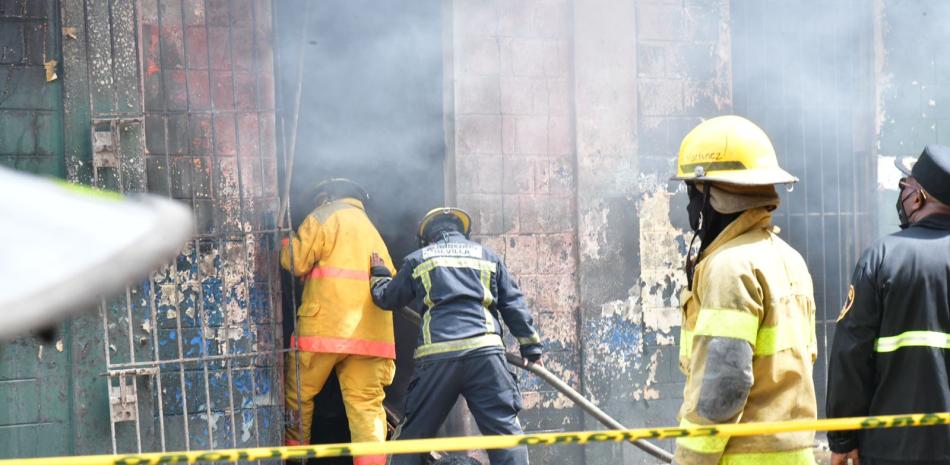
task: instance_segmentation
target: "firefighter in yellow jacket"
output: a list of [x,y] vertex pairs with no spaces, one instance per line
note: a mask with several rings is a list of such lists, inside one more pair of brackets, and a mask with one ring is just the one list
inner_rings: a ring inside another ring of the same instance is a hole
[[[385,441],[387,424],[383,407],[384,389],[393,381],[395,352],[392,314],[377,307],[373,302],[370,290],[369,257],[375,252],[382,256],[388,268],[393,269],[387,247],[363,208],[369,195],[358,185],[346,179],[332,179],[317,185],[317,208],[304,219],[297,234],[283,244],[280,255],[281,265],[304,281],[303,298],[298,310],[297,331],[290,344],[298,351],[289,353],[286,362],[286,407],[289,419],[285,436],[286,445],[309,444],[314,400],[333,369],[338,375],[353,442]],[[354,465],[382,465],[387,460],[385,456],[354,457]]]
[[[685,137],[680,148],[676,179],[686,181],[689,198],[687,209],[691,227],[700,241],[696,258],[692,257],[692,243],[687,261],[688,286],[681,299],[683,317],[679,363],[687,378],[680,418],[681,426],[730,423],[816,419],[817,408],[812,372],[816,356],[815,311],[812,280],[802,256],[780,238],[770,220],[780,201],[774,185],[798,182],[796,178],[779,167],[772,144],[764,132],[752,122],[737,116],[722,116],[702,122]],[[814,465],[813,432],[798,432],[748,437],[678,438],[674,463],[681,465]]]

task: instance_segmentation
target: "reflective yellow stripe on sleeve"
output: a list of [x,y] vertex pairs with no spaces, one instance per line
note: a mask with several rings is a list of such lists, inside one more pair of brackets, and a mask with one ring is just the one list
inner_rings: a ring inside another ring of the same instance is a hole
[[542,343],[538,334],[533,334],[528,337],[517,337],[517,342],[521,345],[537,344]]
[[759,326],[758,316],[743,311],[730,309],[702,308],[699,313],[694,331],[695,336],[726,337],[746,340],[755,347]]
[[[712,453],[722,453],[726,448],[729,438],[728,436],[701,436],[697,437],[682,437],[676,439],[676,446],[685,448],[697,453],[711,454]],[[684,417],[681,421],[679,426],[684,428],[705,426],[688,421]]]
[[778,326],[759,327],[754,353],[757,356],[768,356],[791,348],[798,347],[805,351],[810,350],[810,346],[815,340],[814,336],[815,328],[813,321],[804,314],[799,314],[792,321],[782,322]]
[[875,343],[875,351],[883,353],[892,352],[902,348],[911,347],[929,347],[941,349],[950,349],[950,334],[931,331],[908,331],[895,336],[878,338]]
[[809,448],[790,451],[754,453],[728,454],[723,455],[719,462],[719,465],[816,465],[813,449]]

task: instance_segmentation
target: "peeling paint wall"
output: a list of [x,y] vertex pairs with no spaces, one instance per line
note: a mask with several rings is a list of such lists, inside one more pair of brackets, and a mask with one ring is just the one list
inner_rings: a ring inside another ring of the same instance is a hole
[[282,434],[281,357],[273,351],[281,349],[278,275],[276,257],[277,170],[271,4],[261,0],[221,1],[186,0],[176,1],[143,0],[140,6],[147,179],[148,190],[189,203],[195,212],[197,231],[175,262],[154,275],[159,359],[195,358],[194,362],[161,365],[161,400],[165,438],[160,438],[170,449],[224,447],[279,443]]
[[[581,331],[584,392],[627,427],[673,425],[682,395],[682,376],[678,370],[676,347],[680,325],[679,294],[686,282],[682,270],[686,248],[685,199],[678,183],[669,183],[680,138],[703,118],[731,110],[732,95],[728,1],[641,1],[613,2],[591,0],[575,2],[575,80],[578,175],[580,257]],[[586,463],[653,463],[647,454],[626,445],[587,446]],[[601,428],[592,418],[584,417],[585,428]]]
[[[629,427],[673,423],[683,387],[675,356],[679,321],[678,296],[686,278],[681,271],[686,242],[678,185],[667,183],[680,137],[702,118],[729,110],[732,101],[728,2],[723,0],[686,2],[581,0],[511,2],[453,1],[453,76],[448,84],[454,97],[453,134],[458,204],[475,213],[476,237],[502,254],[528,297],[547,347],[546,365]],[[527,409],[521,416],[527,430],[572,430],[601,427],[531,376],[521,377]],[[533,459],[542,463],[648,463],[646,455],[620,444],[532,450]]]

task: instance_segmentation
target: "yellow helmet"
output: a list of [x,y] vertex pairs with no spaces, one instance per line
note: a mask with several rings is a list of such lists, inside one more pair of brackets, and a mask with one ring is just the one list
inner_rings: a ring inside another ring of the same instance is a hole
[[733,115],[714,117],[703,122],[690,131],[683,139],[678,156],[676,180],[704,182],[716,182],[750,186],[795,183],[799,179],[779,167],[775,151],[771,142],[763,130],[747,119]]
[[420,240],[424,240],[424,233],[427,226],[434,220],[445,215],[450,215],[456,217],[462,224],[464,236],[469,237],[471,230],[471,217],[468,213],[461,209],[453,207],[440,207],[431,210],[426,214],[420,223],[417,231],[417,235]]

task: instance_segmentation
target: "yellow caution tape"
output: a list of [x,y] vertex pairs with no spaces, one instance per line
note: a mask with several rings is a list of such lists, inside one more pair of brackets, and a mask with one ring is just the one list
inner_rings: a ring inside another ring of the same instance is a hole
[[720,436],[739,437],[801,431],[833,431],[944,425],[950,424],[950,412],[944,413],[900,415],[816,420],[710,425],[690,427],[649,428],[565,433],[546,433],[509,436],[483,436],[427,439],[279,447],[265,447],[208,451],[169,452],[120,455],[102,455],[0,460],[0,465],[58,465],[64,463],[75,465],[125,465],[187,463],[224,461],[228,462],[269,459],[318,458],[345,456],[417,453],[433,451],[455,451],[508,448],[522,445],[531,446],[544,446],[601,442],[624,442],[639,439],[664,439],[684,437],[705,437]]

